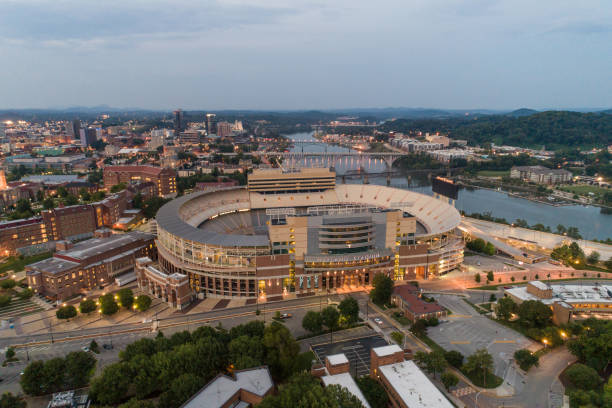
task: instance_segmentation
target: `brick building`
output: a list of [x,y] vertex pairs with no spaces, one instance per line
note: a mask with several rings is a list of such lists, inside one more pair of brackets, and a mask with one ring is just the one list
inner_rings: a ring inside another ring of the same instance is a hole
[[176,195],[176,173],[173,169],[144,165],[122,165],[118,166],[106,166],[104,169],[104,188],[109,189],[114,185],[122,183],[128,184],[138,184],[144,182],[154,182],[157,187],[157,195],[163,197]]
[[116,234],[105,237],[86,240],[74,245],[68,242],[61,243],[53,257],[26,266],[26,274],[28,283],[35,291],[55,300],[63,300],[88,291],[100,286],[105,286],[112,283],[116,277],[123,276],[133,271],[136,259],[143,256],[156,258],[156,250],[154,244],[154,236],[140,232],[132,232],[124,234]]
[[98,228],[95,215],[94,206],[86,204],[84,205],[77,205],[65,207],[59,207],[54,209],[42,211],[41,216],[46,227],[49,240],[55,240],[76,239],[89,236]]
[[46,243],[48,239],[47,231],[41,217],[33,217],[33,218],[10,221],[0,223],[0,255],[5,256],[15,255],[17,249],[36,245]]
[[424,301],[420,296],[418,289],[411,285],[399,285],[394,287],[391,299],[392,302],[403,311],[404,315],[413,322],[420,319],[439,318],[446,316],[447,312],[442,306],[434,302],[432,303]]

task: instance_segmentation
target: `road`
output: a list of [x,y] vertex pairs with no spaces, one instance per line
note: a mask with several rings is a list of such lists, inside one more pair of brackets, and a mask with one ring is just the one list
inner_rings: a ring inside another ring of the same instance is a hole
[[[19,364],[3,368],[2,373],[3,380],[0,384],[0,393],[7,391],[17,393],[21,391],[18,383],[20,375],[28,360],[45,360],[66,355],[70,352],[79,350],[94,338],[100,345],[113,343],[114,348],[110,350],[101,349],[101,353],[96,355],[99,360],[97,371],[118,360],[118,352],[128,344],[140,338],[154,336],[151,323],[135,323],[84,329],[77,332],[53,332],[53,343],[48,333],[0,339],[0,350],[10,345],[17,346],[17,356],[20,360]],[[296,337],[305,333],[301,325],[302,318],[308,310],[319,310],[327,305],[327,296],[319,296],[226,309],[184,315],[179,313],[159,320],[159,328],[167,335],[186,329],[192,330],[203,325],[216,326],[221,323],[226,329],[256,319],[255,311],[259,308],[262,313],[258,318],[269,321],[276,311],[291,313],[293,318],[283,321]],[[573,358],[565,349],[556,349],[542,357],[538,368],[532,368],[525,378],[525,383],[516,388],[517,392],[514,396],[506,398],[493,397],[486,393],[480,393],[462,380],[453,394],[468,406],[474,406],[478,394],[478,407],[515,406],[529,408],[548,407],[548,401],[558,400],[558,395],[549,396],[549,392],[552,388],[557,376]],[[368,295],[362,291],[350,294],[358,300],[362,317],[367,317],[372,323],[375,316],[384,319],[381,325],[373,323],[374,329],[388,339],[391,332],[397,331],[396,322],[386,315],[378,312],[368,305]],[[473,316],[474,310],[464,302],[458,302],[454,296],[443,295],[440,302]],[[405,346],[415,351],[424,349],[423,344],[402,327],[403,332],[407,334]],[[476,300],[482,296],[480,291],[465,291],[453,286],[453,293],[460,292]],[[331,300],[338,301],[342,296],[332,294]]]
[[[21,373],[29,361],[38,360],[46,360],[57,357],[62,357],[72,351],[77,351],[95,339],[100,346],[102,352],[96,355],[99,361],[97,371],[118,360],[118,354],[126,345],[144,337],[152,337],[157,334],[151,330],[152,324],[139,323],[87,329],[77,332],[61,332],[53,333],[53,343],[49,334],[40,334],[0,339],[0,350],[3,354],[6,347],[17,346],[16,351],[19,363],[1,369],[0,394],[7,391],[16,393],[21,391],[18,381]],[[293,317],[283,322],[295,336],[306,334],[300,323],[308,310],[319,310],[327,305],[327,296],[320,296],[256,305],[252,305],[229,309],[224,309],[190,315],[179,315],[159,320],[159,328],[166,336],[182,330],[193,330],[203,325],[216,326],[220,324],[227,329],[253,320],[257,318],[269,322],[277,311],[291,313]],[[114,350],[104,350],[101,344],[112,344]],[[338,301],[340,297],[332,294],[328,299]],[[262,314],[256,316],[257,307]]]

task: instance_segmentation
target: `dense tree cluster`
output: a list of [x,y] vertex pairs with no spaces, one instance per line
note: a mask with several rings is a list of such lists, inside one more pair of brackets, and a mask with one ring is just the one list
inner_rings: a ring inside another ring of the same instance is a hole
[[476,252],[482,253],[491,256],[495,254],[495,248],[492,243],[485,241],[481,238],[477,238],[470,241],[466,242],[466,247],[470,250]]
[[93,374],[96,361],[94,357],[89,353],[80,351],[67,354],[65,358],[55,358],[45,361],[35,361],[31,363],[25,368],[20,380],[21,387],[26,394],[33,395],[42,395],[65,390],[80,388],[88,384],[90,379]]
[[488,143],[494,143],[498,145],[510,145],[542,148],[543,144],[547,148],[609,146],[612,142],[612,115],[601,113],[586,113],[563,111],[548,111],[525,116],[517,117],[504,115],[492,115],[472,116],[465,118],[431,119],[403,119],[385,122],[379,129],[383,131],[397,131],[405,133],[416,130],[427,132],[434,132],[439,131],[450,134],[455,139],[466,139],[472,145]]
[[585,261],[585,255],[583,251],[580,247],[576,242],[573,242],[569,245],[563,245],[556,248],[552,251],[551,256],[554,259],[561,261],[566,265],[570,265],[574,267],[584,265]]
[[227,330],[205,326],[199,328],[192,333],[186,331],[176,333],[168,338],[161,335],[154,339],[144,338],[129,345],[120,354],[120,362],[106,366],[101,375],[93,380],[91,386],[91,395],[97,403],[104,405],[118,405],[123,403],[127,406],[139,406],[137,401],[159,396],[159,407],[178,407],[199,389],[219,373],[230,373],[235,370],[267,365],[275,380],[283,380],[310,367],[311,353],[300,354],[298,344],[284,325],[274,322],[268,326],[264,326],[263,322],[256,321]]
[[287,383],[279,387],[279,391],[277,395],[268,396],[257,406],[260,408],[284,408],[288,407],[305,408],[364,408],[360,400],[346,389],[336,385],[333,385],[323,388],[320,384],[319,380],[307,373],[299,373],[292,376]]

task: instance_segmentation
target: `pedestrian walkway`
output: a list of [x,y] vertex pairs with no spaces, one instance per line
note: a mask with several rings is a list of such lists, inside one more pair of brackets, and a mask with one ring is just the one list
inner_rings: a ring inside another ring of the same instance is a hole
[[468,395],[474,393],[475,391],[472,387],[466,386],[468,387],[463,387],[453,390],[452,393],[454,395],[457,397],[460,397]]

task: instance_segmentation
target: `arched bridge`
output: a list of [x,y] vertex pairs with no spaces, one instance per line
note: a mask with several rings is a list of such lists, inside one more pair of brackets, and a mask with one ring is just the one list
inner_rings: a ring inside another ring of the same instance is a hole
[[283,158],[283,161],[294,162],[298,162],[308,160],[313,164],[317,164],[331,167],[335,167],[344,159],[349,159],[354,163],[359,164],[359,167],[366,167],[367,162],[373,160],[379,160],[384,163],[388,171],[392,169],[394,162],[405,155],[404,153],[390,152],[365,152],[350,151],[346,152],[285,152],[263,153],[268,156]]

